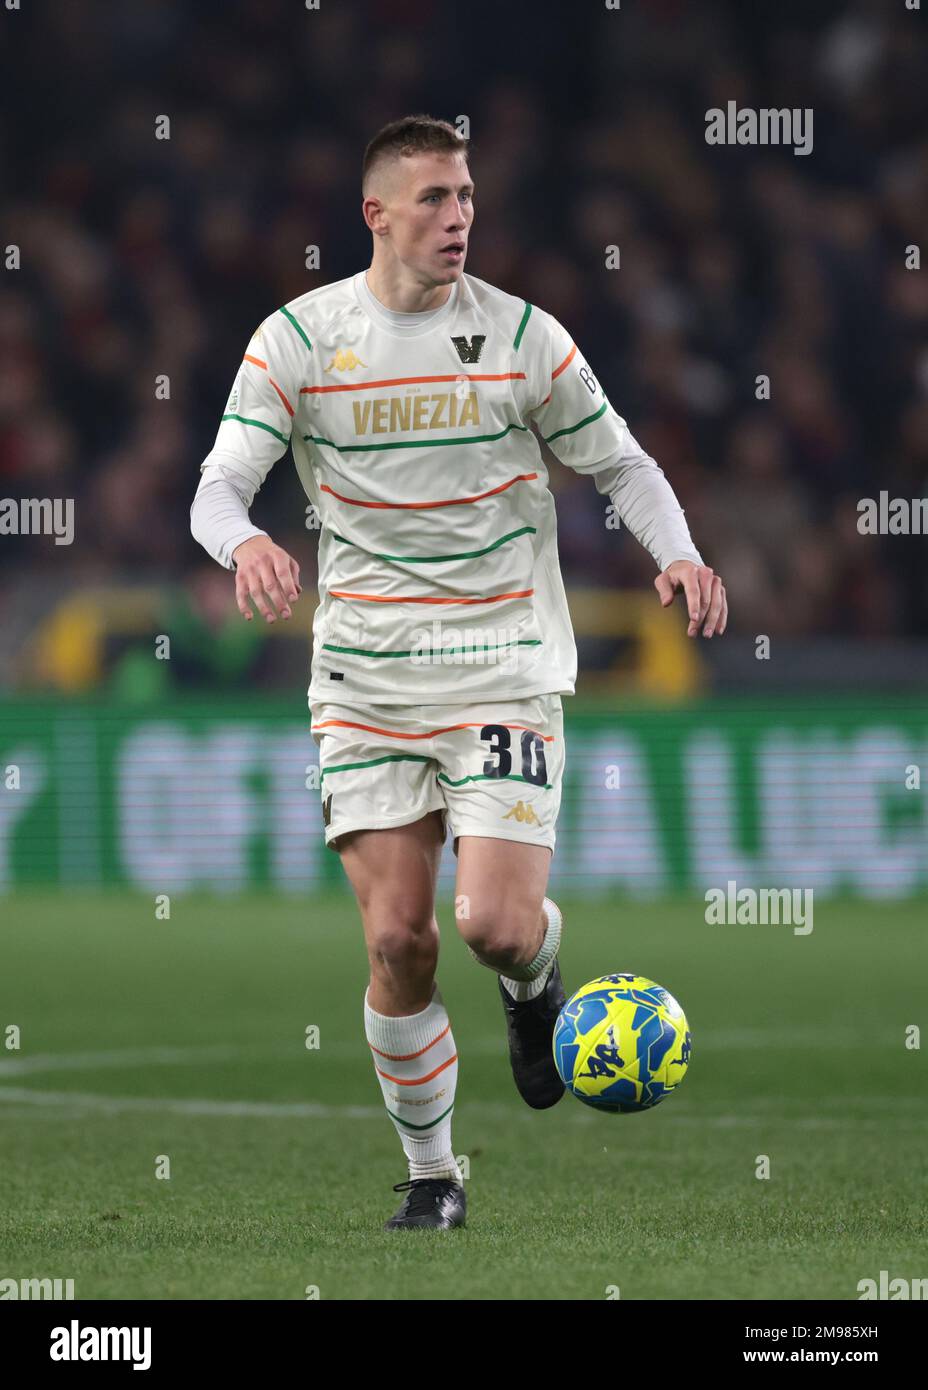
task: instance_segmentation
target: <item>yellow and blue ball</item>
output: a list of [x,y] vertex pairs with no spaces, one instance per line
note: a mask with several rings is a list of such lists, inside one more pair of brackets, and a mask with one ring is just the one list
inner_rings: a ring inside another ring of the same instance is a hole
[[582,1102],[611,1113],[634,1113],[654,1107],[678,1086],[686,1072],[691,1054],[691,1034],[681,1006],[667,990],[645,977],[622,973],[603,976],[584,985],[563,1005],[554,1029],[553,1048],[555,1063],[566,1088]]

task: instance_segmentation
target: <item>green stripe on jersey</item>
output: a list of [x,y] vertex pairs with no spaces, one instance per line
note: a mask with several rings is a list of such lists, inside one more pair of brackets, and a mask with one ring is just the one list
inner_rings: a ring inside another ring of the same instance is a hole
[[[376,558],[388,561],[395,561],[409,563],[424,563],[447,562],[470,558],[476,558],[491,552],[511,540],[527,533],[536,534],[537,527],[525,526],[503,537],[484,548],[468,552],[446,555],[418,557],[388,555],[370,552]],[[334,539],[357,549],[356,543],[352,543],[337,533],[332,532]]]
[[262,429],[272,434],[284,444],[290,443],[290,436],[285,435],[271,426],[264,422],[244,417],[237,414],[225,414],[221,417],[222,421],[234,420],[248,426]]
[[518,350],[533,307],[530,303],[526,301],[524,311],[513,345],[514,350]]
[[608,407],[608,400],[604,400],[603,404],[598,411],[582,420],[574,426],[563,428],[544,438],[547,444],[557,438],[575,432],[588,425],[594,422],[604,414]]
[[293,316],[285,306],[279,309],[279,312],[284,315],[299,335],[308,349],[312,352],[312,345],[302,327],[294,316]]
[[[373,658],[410,658],[413,654],[412,650],[379,651],[322,643],[322,649],[342,654],[350,654]],[[476,645],[454,648],[440,649],[450,655],[470,652],[495,650],[501,647],[543,645],[542,639],[517,639],[515,643],[502,643],[491,646],[483,645]]]
[[365,452],[392,449],[402,449],[416,447],[438,448],[456,445],[471,445],[484,442],[494,442],[503,438],[513,429],[528,432],[528,427],[515,423],[511,423],[498,433],[478,436],[466,436],[454,438],[418,441],[407,440],[377,444],[339,445],[325,438],[307,435],[303,436],[304,440],[319,445],[326,445],[335,449],[339,452]]

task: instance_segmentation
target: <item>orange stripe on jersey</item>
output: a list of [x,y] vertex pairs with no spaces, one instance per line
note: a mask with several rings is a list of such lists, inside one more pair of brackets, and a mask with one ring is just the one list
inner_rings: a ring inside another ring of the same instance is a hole
[[487,597],[451,598],[437,597],[385,596],[350,592],[330,589],[329,594],[333,597],[383,603],[465,604],[482,604],[501,601],[506,599],[528,597],[534,595],[534,589],[515,591]]
[[[311,725],[311,731],[334,726],[361,730],[394,738],[412,740],[427,738],[472,727],[477,728],[484,727],[490,722],[499,723],[488,716],[485,720],[472,721],[438,728],[418,733],[411,733],[391,730],[347,720],[332,719]],[[513,724],[504,722],[503,727],[519,731],[528,731],[528,726]],[[555,735],[539,735],[545,742],[554,742]]]
[[413,1079],[404,1079],[393,1076],[383,1071],[375,1065],[375,1070],[386,1079],[403,1086],[416,1086],[431,1080],[457,1060],[457,1052],[453,1056],[429,1073],[419,1078]]
[[533,472],[517,476],[489,491],[471,496],[428,502],[391,503],[387,502],[372,502],[351,498],[338,493],[327,484],[320,484],[320,490],[325,491],[334,497],[350,505],[376,509],[425,509],[456,505],[469,504],[500,493],[520,481],[531,481],[537,479],[537,473]]
[[317,394],[333,392],[350,391],[413,384],[452,382],[463,380],[478,382],[479,381],[525,380],[525,373],[521,372],[495,374],[452,374],[408,377],[306,387],[301,387],[301,394]]
[[[554,371],[551,378],[552,383],[568,366],[576,353],[576,344],[573,344],[570,351],[563,361]],[[552,393],[550,391],[548,395],[540,404],[539,409],[549,403],[552,397]]]
[[433,1040],[417,1051],[410,1054],[388,1054],[379,1050],[369,1043],[370,1048],[380,1056],[390,1060],[411,1060],[421,1055],[428,1050],[444,1037],[450,1030],[450,1020],[448,1024]]
[[576,344],[573,344],[567,356],[552,374],[552,382],[563,372],[570,363],[577,351]]
[[285,407],[291,417],[294,417],[294,411],[285,395],[273,379],[269,378],[270,381]]
[[[291,417],[294,417],[294,411],[286,396],[278,385],[270,376],[269,380]],[[246,353],[244,356],[244,360],[253,364],[266,371],[267,371],[267,363],[256,357]]]

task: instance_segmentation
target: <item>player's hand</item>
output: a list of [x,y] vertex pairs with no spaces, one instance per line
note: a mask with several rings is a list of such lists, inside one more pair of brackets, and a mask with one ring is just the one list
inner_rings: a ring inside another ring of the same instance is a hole
[[720,577],[710,567],[683,560],[676,560],[656,578],[655,585],[663,607],[667,607],[672,603],[676,592],[682,589],[688,606],[689,620],[687,635],[691,637],[697,635],[701,627],[706,638],[711,638],[714,634],[723,635],[727,625],[728,611],[726,592]]
[[254,617],[249,602],[250,598],[269,624],[277,620],[277,609],[283,619],[291,618],[290,604],[296,600],[301,592],[298,563],[267,536],[254,536],[237,546],[232,557],[236,565],[236,600],[238,608],[247,621]]

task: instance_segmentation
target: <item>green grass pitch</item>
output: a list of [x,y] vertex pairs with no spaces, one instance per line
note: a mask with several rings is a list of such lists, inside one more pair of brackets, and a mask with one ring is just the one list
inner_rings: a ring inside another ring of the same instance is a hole
[[[351,898],[176,898],[170,922],[155,921],[153,900],[136,895],[33,894],[5,898],[0,929],[0,1039],[13,1024],[21,1030],[21,1049],[0,1048],[0,1278],[74,1278],[76,1298],[302,1299],[315,1287],[321,1299],[594,1299],[617,1285],[621,1298],[855,1298],[861,1278],[926,1274],[925,1144],[928,1137],[924,1053],[904,1046],[907,1026],[924,1024],[927,943],[923,903],[819,904],[809,937],[780,926],[708,926],[702,902],[560,901],[566,917],[561,963],[568,990],[608,970],[635,970],[666,984],[686,1009],[695,1040],[689,1073],[678,1091],[655,1111],[635,1116],[600,1116],[567,1096],[551,1112],[533,1113],[520,1102],[509,1073],[503,1016],[493,975],[472,962],[454,929],[450,902],[440,905],[443,940],[439,976],[461,1057],[453,1145],[470,1163],[468,1228],[451,1232],[383,1233],[381,1224],[399,1202],[390,1185],[406,1177],[399,1142],[384,1113],[361,1026],[366,959]],[[758,1155],[770,1156],[770,1180],[754,1176]],[[170,1180],[155,1177],[160,1154],[170,1158]],[[319,1027],[319,1049],[304,1046],[310,1025]]]

